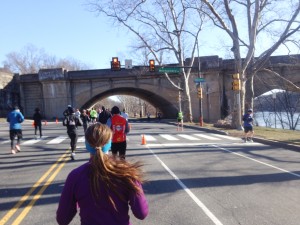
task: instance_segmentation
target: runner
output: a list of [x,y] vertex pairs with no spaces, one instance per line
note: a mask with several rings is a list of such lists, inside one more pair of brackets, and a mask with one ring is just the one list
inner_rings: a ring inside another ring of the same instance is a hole
[[106,109],[104,108],[106,107],[102,106],[102,110],[100,114],[99,113],[98,121],[103,124],[106,124],[108,119],[111,117],[111,113]]
[[253,128],[253,119],[251,115],[253,112],[253,110],[252,109],[248,109],[247,113],[243,116],[244,126],[244,133],[245,133],[244,137],[244,141],[246,142],[250,141],[248,142],[253,142],[252,138],[253,138],[254,133]]
[[[24,120],[24,116],[23,115],[20,111],[18,106],[15,106],[13,111],[10,112],[7,117],[7,122],[11,123],[10,124],[10,131],[9,131],[11,143],[11,152],[12,154],[16,154],[16,152],[20,152],[21,150],[20,145],[22,137],[22,128],[21,124]],[[17,138],[17,143],[18,144],[14,145],[14,140],[16,136]]]
[[[130,216],[132,215],[141,220],[147,217],[149,209],[147,200],[143,190],[142,184],[144,180],[140,162],[131,163],[123,160],[116,160],[112,157],[103,153],[102,148],[111,138],[112,132],[107,126],[100,123],[96,123],[88,127],[85,135],[86,147],[90,154],[90,160],[72,171],[67,178],[62,191],[56,215],[57,223],[63,225],[70,224],[76,214],[79,206],[81,212],[79,213],[81,224],[87,224],[91,225],[100,224],[112,224],[116,225],[125,224],[130,224]],[[128,213],[130,209],[133,213]]]
[[96,120],[98,116],[97,112],[93,107],[92,110],[90,112],[90,117],[93,124],[96,123]]
[[35,139],[37,139],[37,128],[39,128],[40,139],[41,137],[42,139],[42,116],[40,112],[40,110],[41,109],[37,108],[36,107],[35,112],[33,116],[34,123],[35,133]]
[[89,124],[89,123],[91,120],[88,114],[87,114],[85,109],[84,108],[83,112],[80,117],[81,117],[82,123],[83,123],[82,126],[83,124],[84,133],[85,133]]
[[118,155],[120,159],[125,159],[127,144],[126,137],[127,133],[131,130],[129,128],[128,121],[120,115],[120,111],[118,107],[114,106],[112,109],[111,114],[112,112],[112,117],[107,121],[107,125],[111,128],[113,132],[111,149],[112,153],[112,155],[116,158]]
[[127,114],[124,108],[122,112],[121,113],[122,118],[123,117],[128,121],[129,116],[128,113]]
[[177,114],[177,131],[181,130],[180,129],[180,127],[182,132],[183,130],[183,114],[180,110]]
[[63,125],[67,127],[67,133],[70,139],[71,139],[70,143],[71,151],[71,159],[74,160],[75,158],[75,153],[78,137],[77,128],[78,126],[82,126],[82,122],[81,119],[75,116],[75,112],[74,109],[70,109],[70,115],[65,117],[65,118],[63,121]]

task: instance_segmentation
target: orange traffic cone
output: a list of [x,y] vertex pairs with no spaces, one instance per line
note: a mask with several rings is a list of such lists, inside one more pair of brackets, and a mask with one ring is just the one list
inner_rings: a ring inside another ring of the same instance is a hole
[[56,117],[56,124],[58,124],[58,119]]
[[146,145],[146,139],[144,135],[142,135],[142,141],[141,145]]
[[35,122],[33,120],[32,127],[35,127]]

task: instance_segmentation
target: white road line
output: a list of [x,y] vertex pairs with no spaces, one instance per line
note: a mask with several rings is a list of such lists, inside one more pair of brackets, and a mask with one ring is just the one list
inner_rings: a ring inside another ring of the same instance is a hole
[[62,142],[66,139],[68,138],[65,136],[60,136],[58,137],[57,137],[50,141],[45,144],[58,144]]
[[159,134],[160,136],[168,140],[175,140],[173,141],[180,140],[175,137],[167,134]]
[[43,140],[44,139],[45,139],[49,136],[42,136],[42,138],[36,139],[31,139],[27,141],[22,142],[21,144],[24,145],[29,145],[37,143]]
[[223,225],[215,215],[203,204],[183,182],[174,174],[160,158],[148,147],[148,149],[160,163],[165,169],[177,182],[181,187],[192,199],[203,211],[211,220],[215,225]]
[[195,134],[193,135],[197,136],[210,140],[220,140],[222,139],[218,138],[208,135],[202,134]]
[[241,142],[241,138],[232,137],[227,135],[215,134],[211,134],[213,135],[224,139],[235,140],[240,140]]
[[150,135],[144,135],[144,136],[147,142],[148,141],[156,141],[157,139]]
[[10,140],[4,140],[6,141],[2,141],[1,144],[11,143],[10,142]]
[[194,137],[190,135],[184,134],[178,134],[178,136],[179,136],[186,139],[191,140],[199,140],[199,138]]
[[33,139],[26,141],[22,142],[22,145],[29,145],[37,143],[41,141],[40,139]]
[[83,136],[77,139],[79,140],[77,142],[81,143],[79,142],[85,142],[85,136]]
[[267,166],[278,170],[295,176],[299,178],[300,178],[300,174],[294,173],[290,171],[280,168],[276,166],[270,165],[272,164],[265,163],[261,161],[257,160],[253,158],[251,158],[247,156],[243,155],[239,153],[237,153],[225,148],[223,148],[217,145],[211,145],[213,146],[220,149],[236,155],[253,161]]

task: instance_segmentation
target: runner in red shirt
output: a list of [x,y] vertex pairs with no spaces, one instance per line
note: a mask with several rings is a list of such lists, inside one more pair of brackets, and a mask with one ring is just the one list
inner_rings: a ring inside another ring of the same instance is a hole
[[117,157],[117,154],[120,158],[121,159],[125,159],[127,145],[126,138],[127,133],[130,131],[129,127],[128,122],[125,118],[120,115],[120,111],[118,107],[114,106],[111,111],[112,116],[109,120],[108,118],[107,124],[112,130],[113,131],[112,140],[111,150],[114,157]]

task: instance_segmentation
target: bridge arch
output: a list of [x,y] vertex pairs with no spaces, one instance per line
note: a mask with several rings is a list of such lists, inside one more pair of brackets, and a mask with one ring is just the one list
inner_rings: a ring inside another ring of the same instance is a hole
[[169,101],[158,94],[148,90],[141,89],[141,88],[124,87],[121,87],[117,88],[113,88],[100,93],[96,94],[92,97],[84,102],[79,106],[82,108],[89,108],[101,100],[114,95],[127,95],[136,97],[144,100],[148,102],[156,108],[162,113],[164,117],[169,118],[176,118],[176,113],[178,109]]

